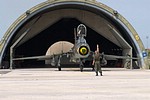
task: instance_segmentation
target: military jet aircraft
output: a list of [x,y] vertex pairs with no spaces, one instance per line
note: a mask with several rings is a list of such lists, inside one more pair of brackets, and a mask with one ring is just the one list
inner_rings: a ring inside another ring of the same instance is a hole
[[[64,62],[61,62],[61,59],[64,59],[64,56],[70,59],[68,60],[71,62],[73,62],[79,64],[81,73],[83,70],[85,60],[86,61],[91,61],[93,60],[93,56],[94,52],[90,50],[90,47],[86,41],[85,37],[86,37],[87,34],[87,30],[85,25],[84,24],[80,24],[77,28],[77,29],[78,30],[74,29],[74,38],[75,36],[74,46],[68,51],[64,51],[63,49],[59,50],[62,52],[56,54],[40,56],[26,57],[19,58],[15,58],[11,59],[14,61],[23,60],[29,60],[33,59],[42,60],[50,60],[50,64],[57,67],[60,72],[61,70],[61,64]],[[103,53],[101,54],[102,58],[101,65],[103,66],[107,64],[107,60],[105,59],[114,59],[112,60],[121,59],[134,59],[129,57],[124,56],[108,55],[107,55]]]
[[90,54],[91,53],[90,48],[86,41],[84,37],[86,37],[87,33],[86,34],[86,29],[85,25],[81,24],[77,27],[77,33],[75,29],[74,31],[75,41],[74,45],[71,49],[70,51],[66,52],[64,52],[64,50],[60,50],[62,51],[60,54],[47,55],[41,56],[28,57],[16,58],[11,59],[14,61],[23,60],[29,60],[33,59],[42,60],[47,60],[47,59],[51,60],[51,65],[53,66],[57,66],[60,72],[61,70],[61,58],[63,58],[63,56],[67,56],[70,60],[70,62],[79,63],[81,70],[82,72],[83,68],[83,59],[88,58]]

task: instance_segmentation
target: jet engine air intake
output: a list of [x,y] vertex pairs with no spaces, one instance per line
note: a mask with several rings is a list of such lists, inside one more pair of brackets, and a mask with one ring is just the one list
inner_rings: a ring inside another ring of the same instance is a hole
[[81,58],[85,58],[89,56],[90,52],[90,48],[88,44],[86,43],[84,44],[80,44],[82,45],[78,46],[77,51],[77,56]]
[[82,55],[87,55],[89,51],[87,47],[85,46],[81,46],[79,49],[79,53]]

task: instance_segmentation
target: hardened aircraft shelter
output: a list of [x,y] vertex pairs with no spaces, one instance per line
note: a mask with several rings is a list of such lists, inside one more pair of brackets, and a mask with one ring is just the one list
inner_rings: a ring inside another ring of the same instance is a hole
[[[21,57],[36,56],[45,55],[50,46],[59,41],[65,41],[69,42],[73,44],[74,42],[74,30],[80,23],[84,24],[87,28],[87,35],[86,39],[88,44],[93,52],[96,48],[96,44],[100,44],[100,52],[104,52],[105,54],[116,55],[124,55],[128,54],[131,58],[132,57],[140,58],[135,60],[131,60],[131,64],[132,64],[131,68],[140,68],[147,69],[147,60],[144,47],[142,42],[138,34],[128,21],[115,10],[101,3],[94,0],[48,0],[26,11],[24,14],[23,14],[12,24],[4,35],[1,41],[0,46],[0,66],[4,68],[10,68],[10,63],[16,63],[17,66],[14,66],[15,67],[22,68],[28,65],[43,65],[46,63],[43,61],[38,61],[30,60],[20,61],[18,65],[17,65],[18,61],[11,61],[15,57]],[[116,66],[122,67],[126,60],[122,60],[115,65]],[[115,61],[108,61],[109,67]]]

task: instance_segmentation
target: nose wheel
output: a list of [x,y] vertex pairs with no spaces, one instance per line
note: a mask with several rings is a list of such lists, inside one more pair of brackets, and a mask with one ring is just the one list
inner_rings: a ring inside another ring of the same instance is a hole
[[83,72],[83,66],[80,66],[80,71]]
[[58,71],[61,71],[61,67],[59,65],[58,67]]

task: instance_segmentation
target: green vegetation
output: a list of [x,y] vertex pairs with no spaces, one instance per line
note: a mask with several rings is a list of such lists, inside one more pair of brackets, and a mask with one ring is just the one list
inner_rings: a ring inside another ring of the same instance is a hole
[[145,50],[147,51],[148,55],[148,60],[149,68],[150,70],[150,49]]
[[146,51],[148,54],[148,58],[150,58],[150,49],[146,49]]

